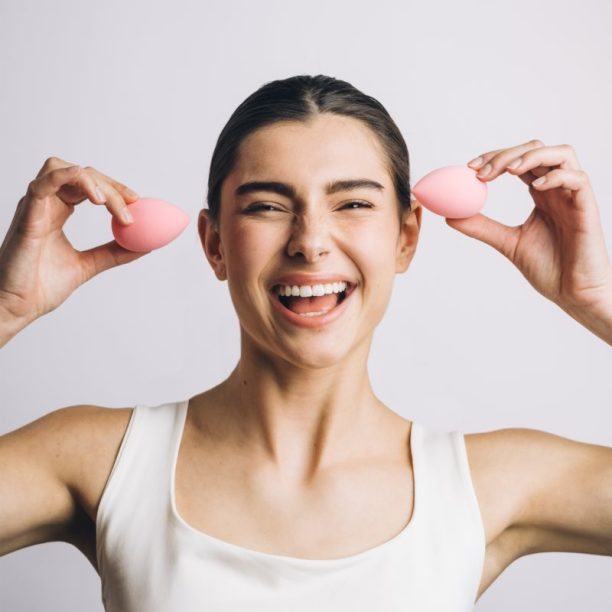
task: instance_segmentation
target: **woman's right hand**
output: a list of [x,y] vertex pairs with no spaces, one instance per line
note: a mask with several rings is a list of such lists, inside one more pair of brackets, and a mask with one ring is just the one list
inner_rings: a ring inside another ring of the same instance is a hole
[[[124,225],[128,225],[121,215],[127,203],[137,200],[139,196],[123,184],[91,167],[82,168],[55,157],[49,157],[35,179],[29,183],[26,195],[20,200],[10,227],[0,249],[0,309],[25,325],[58,307],[75,289],[100,272],[135,260],[146,254],[127,251],[114,240],[84,251],[77,251],[63,233],[63,226],[78,204],[86,199],[97,205],[102,204]],[[102,198],[97,195],[96,187],[100,190]]]

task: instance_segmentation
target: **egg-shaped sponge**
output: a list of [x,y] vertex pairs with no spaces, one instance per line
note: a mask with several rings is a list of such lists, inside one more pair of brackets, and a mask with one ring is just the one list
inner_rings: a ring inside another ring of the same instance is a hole
[[189,222],[189,216],[180,208],[168,202],[154,198],[142,197],[134,202],[129,204],[128,208],[133,217],[134,222],[128,225],[122,225],[113,215],[111,224],[113,234],[117,243],[127,250],[138,252],[148,252],[162,247],[175,239],[185,229]]
[[476,177],[477,172],[467,166],[456,165],[442,167],[429,172],[414,185],[412,192],[420,203],[426,208],[432,212],[447,218],[465,218],[475,215],[483,208],[488,192],[487,184]]

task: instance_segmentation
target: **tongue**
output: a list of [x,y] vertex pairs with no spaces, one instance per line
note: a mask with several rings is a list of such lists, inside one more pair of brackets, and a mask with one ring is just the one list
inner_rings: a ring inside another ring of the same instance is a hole
[[292,296],[285,298],[285,302],[288,308],[294,312],[299,313],[326,311],[336,306],[338,299],[338,294],[331,293],[323,296],[303,297],[296,297]]

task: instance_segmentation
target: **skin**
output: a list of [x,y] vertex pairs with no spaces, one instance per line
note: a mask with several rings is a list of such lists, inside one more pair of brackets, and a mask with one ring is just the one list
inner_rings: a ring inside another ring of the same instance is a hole
[[[383,432],[399,417],[374,396],[366,364],[374,331],[386,311],[396,274],[406,272],[416,249],[422,212],[417,203],[399,219],[397,201],[384,154],[375,134],[357,119],[322,113],[309,122],[282,122],[258,130],[243,141],[236,166],[223,183],[219,227],[214,226],[205,209],[200,212],[199,231],[204,251],[218,279],[226,281],[241,325],[241,357],[233,373],[216,388],[216,403],[222,411],[224,433],[256,462],[263,462],[291,483],[308,483],[319,471],[338,463],[364,454],[374,431]],[[317,330],[297,327],[274,314],[267,290],[282,273],[337,273],[357,283],[349,309],[336,322]],[[296,200],[270,192],[256,192],[237,197],[233,194],[238,185],[253,180],[282,181],[295,187]],[[342,178],[367,178],[383,184],[384,192],[363,188],[326,195],[324,189],[327,182]],[[341,207],[354,200],[370,203],[374,208]],[[247,215],[244,209],[258,202],[269,207]]]
[[588,174],[581,169],[574,147],[566,144],[547,146],[537,139],[509,148],[490,151],[469,162],[468,166],[478,171],[478,179],[490,182],[507,172],[518,177],[526,185],[535,205],[525,222],[511,228],[481,213],[466,219],[446,219],[448,225],[469,236],[487,243],[511,261],[529,282],[533,288],[607,343],[612,345],[612,270],[606,245],[598,207]]
[[[366,365],[373,330],[386,310],[395,274],[406,271],[416,248],[421,219],[421,208],[398,221],[397,207],[379,143],[366,127],[351,119],[325,115],[305,124],[280,124],[258,132],[244,143],[238,164],[222,189],[221,225],[214,229],[203,210],[198,227],[206,254],[219,280],[226,280],[241,324],[241,359],[229,378],[193,401],[195,416],[214,407],[199,426],[225,438],[203,437],[187,427],[178,502],[191,524],[207,529],[211,523],[242,531],[238,539],[255,548],[269,546],[268,535],[275,534],[274,550],[296,550],[294,520],[284,532],[271,508],[305,508],[302,492],[324,468],[346,461],[357,476],[344,491],[336,485],[347,478],[320,478],[321,487],[312,487],[310,522],[327,525],[332,537],[343,527],[349,536],[325,540],[330,546],[324,552],[308,531],[298,547],[317,557],[339,554],[340,542],[352,541],[348,555],[394,535],[406,519],[390,496],[384,499],[384,520],[369,522],[356,513],[382,481],[391,492],[399,491],[397,469],[404,475],[408,423],[385,406],[371,392]],[[480,594],[513,559],[536,552],[561,551],[610,554],[610,448],[580,443],[534,430],[514,428],[465,436],[489,543]],[[509,258],[535,289],[612,345],[612,275],[597,206],[588,176],[580,168],[571,145],[547,146],[536,140],[483,154],[481,164],[493,169],[480,180],[493,180],[508,171],[527,184],[535,205],[525,223],[511,228],[481,214],[465,219],[446,219],[447,225],[486,243]],[[125,251],[113,241],[82,252],[73,249],[62,230],[77,204],[87,199],[117,216],[136,195],[126,186],[90,167],[80,168],[57,158],[49,158],[22,198],[0,251],[0,346],[30,322],[61,304],[78,286],[96,274],[143,256]],[[66,484],[76,484],[92,521],[131,409],[94,411],[84,406],[48,415],[56,425],[48,431],[46,418],[4,438],[4,455],[17,483],[22,477],[25,458],[36,467],[23,483],[32,485],[22,499],[38,499],[41,490],[51,491],[42,517],[37,503],[26,503],[10,516],[18,547],[58,539],[57,527],[75,510]],[[349,310],[331,327],[318,331],[297,329],[273,317],[266,289],[279,274],[291,271],[337,272],[359,282]],[[298,192],[294,202],[266,192],[237,201],[232,194],[235,186],[253,178],[290,182]],[[326,181],[357,176],[382,182],[384,192],[323,195]],[[93,415],[113,413],[113,429],[91,428]],[[256,201],[268,201],[274,209],[247,216],[242,209]],[[207,490],[221,493],[217,518],[213,505],[199,503]],[[380,450],[377,476],[363,475],[376,449]],[[355,198],[373,203],[374,209],[340,209]],[[92,459],[92,469],[84,469],[80,458],[91,457],[91,447],[109,448]],[[252,482],[270,484],[265,495],[253,493]],[[66,541],[83,536],[66,523]],[[243,525],[254,506],[260,511],[251,524]],[[261,517],[271,520],[259,541]],[[505,474],[518,486],[508,488],[498,474]],[[91,556],[95,562],[95,539],[88,533]],[[519,160],[524,163],[510,171],[509,163]],[[546,177],[542,186],[534,185],[535,177]],[[75,424],[86,434],[73,436]],[[70,449],[62,458],[57,448]],[[94,430],[95,444],[87,437]]]

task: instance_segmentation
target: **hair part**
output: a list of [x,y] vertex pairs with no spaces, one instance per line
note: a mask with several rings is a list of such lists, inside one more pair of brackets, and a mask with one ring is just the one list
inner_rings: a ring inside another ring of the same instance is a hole
[[237,160],[240,146],[245,138],[260,128],[282,121],[307,121],[313,119],[317,113],[329,113],[356,118],[367,125],[378,137],[386,156],[387,166],[392,177],[400,215],[411,210],[410,170],[408,150],[401,132],[382,104],[372,97],[363,93],[347,82],[325,75],[299,75],[266,83],[243,101],[235,110],[220,133],[212,156],[209,173],[207,200],[210,218],[217,229],[219,225],[221,189],[224,180],[232,171]]

